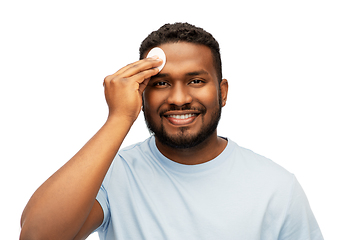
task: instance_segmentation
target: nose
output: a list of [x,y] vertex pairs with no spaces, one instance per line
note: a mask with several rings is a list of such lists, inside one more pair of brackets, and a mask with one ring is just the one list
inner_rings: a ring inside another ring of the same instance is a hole
[[173,104],[178,106],[182,106],[188,104],[192,102],[192,97],[187,87],[182,84],[175,84],[172,88],[169,94],[167,101],[168,104]]

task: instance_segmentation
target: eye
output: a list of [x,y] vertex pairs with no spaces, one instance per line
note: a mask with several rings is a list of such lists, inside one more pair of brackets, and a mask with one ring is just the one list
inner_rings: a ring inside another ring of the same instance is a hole
[[155,87],[157,87],[161,88],[165,87],[169,85],[170,84],[164,81],[158,81],[160,82],[156,82],[152,85]]
[[191,80],[189,84],[193,84],[198,85],[205,83],[206,82],[200,79],[194,79],[192,80]]

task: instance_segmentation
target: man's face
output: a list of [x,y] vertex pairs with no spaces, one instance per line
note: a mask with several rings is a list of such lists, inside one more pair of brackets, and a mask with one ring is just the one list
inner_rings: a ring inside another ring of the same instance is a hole
[[216,129],[221,113],[221,107],[225,105],[227,90],[227,81],[223,80],[220,88],[214,65],[211,50],[206,46],[183,42],[169,43],[158,46],[164,50],[167,59],[166,64],[161,72],[150,80],[144,92],[144,98],[143,109],[146,122],[148,127],[155,135],[156,139],[165,145],[175,148],[188,148],[196,146],[211,136],[216,135]]

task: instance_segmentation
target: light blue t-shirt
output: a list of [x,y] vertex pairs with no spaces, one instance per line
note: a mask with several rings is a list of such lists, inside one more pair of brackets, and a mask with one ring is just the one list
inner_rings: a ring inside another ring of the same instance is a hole
[[157,149],[154,136],[145,141],[119,151],[107,173],[97,197],[104,213],[104,219],[102,225],[97,229],[100,239],[123,240],[201,240],[286,240],[319,240],[323,239],[322,235],[305,195],[295,176],[270,160],[241,147],[229,140],[226,148],[218,157],[205,163],[197,165],[185,165],[177,163],[167,158]]

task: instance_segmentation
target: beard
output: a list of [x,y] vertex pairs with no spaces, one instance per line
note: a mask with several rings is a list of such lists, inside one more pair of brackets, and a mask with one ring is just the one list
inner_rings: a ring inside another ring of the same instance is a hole
[[[216,130],[221,117],[221,111],[222,107],[220,102],[218,107],[211,115],[211,119],[209,123],[205,125],[204,120],[204,114],[207,112],[205,108],[201,109],[202,114],[196,117],[201,117],[201,119],[197,119],[202,121],[203,125],[198,133],[194,134],[187,133],[188,127],[180,127],[177,133],[173,135],[168,134],[164,128],[163,121],[165,117],[161,117],[161,123],[158,127],[144,108],[144,115],[147,126],[149,130],[156,138],[159,142],[172,148],[179,149],[183,149],[192,148],[197,146],[202,143],[212,135]],[[177,110],[179,107],[172,106],[171,110]],[[181,107],[181,110],[191,110],[191,108],[187,108]]]

